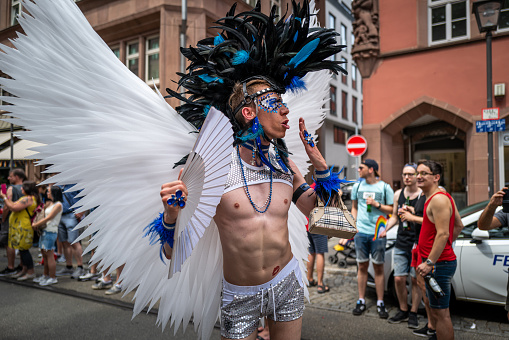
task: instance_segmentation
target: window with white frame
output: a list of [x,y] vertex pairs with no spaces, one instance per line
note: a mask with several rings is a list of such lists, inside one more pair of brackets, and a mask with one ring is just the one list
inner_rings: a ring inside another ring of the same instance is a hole
[[352,83],[352,87],[353,89],[357,89],[357,69],[356,65],[352,63],[351,71]]
[[17,17],[21,12],[22,9],[21,0],[11,0],[11,26],[18,24]]
[[336,19],[334,15],[330,13],[329,14],[328,28],[331,29],[336,30]]
[[146,42],[145,65],[145,81],[152,83],[152,80],[157,84],[159,81],[159,36],[147,38]]
[[[341,66],[346,70],[348,70],[348,62],[346,58],[342,57],[341,59],[342,63]],[[345,73],[341,73],[341,82],[346,85],[347,83],[347,75]]]
[[429,43],[432,44],[447,42],[468,38],[469,26],[469,1],[467,0],[460,1],[456,0],[428,0],[428,12],[429,34]]
[[347,27],[343,24],[341,24],[340,39],[340,44],[346,46],[347,44]]
[[330,114],[334,116],[337,116],[337,89],[335,86],[331,85],[330,88],[330,100],[329,104],[330,108]]
[[509,29],[509,0],[505,0],[504,2],[500,13],[499,24],[498,28],[501,29]]
[[276,6],[276,14],[280,19],[281,15],[281,0],[271,0],[271,10],[273,6]]
[[126,64],[130,71],[131,70],[135,75],[139,76],[139,43],[138,41],[134,41],[127,44],[126,53]]

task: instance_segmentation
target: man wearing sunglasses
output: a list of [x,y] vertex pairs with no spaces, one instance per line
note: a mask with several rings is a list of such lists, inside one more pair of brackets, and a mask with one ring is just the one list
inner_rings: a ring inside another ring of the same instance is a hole
[[451,289],[451,281],[457,266],[456,256],[452,247],[452,244],[464,226],[458,216],[454,201],[448,193],[440,189],[439,184],[442,174],[443,168],[440,163],[430,160],[418,162],[417,173],[417,183],[427,198],[424,208],[424,215],[418,244],[420,264],[416,268],[417,274],[423,277],[431,273],[444,293],[440,298],[435,296],[431,287],[426,282],[426,292],[429,300],[430,312],[428,316],[436,327],[436,334],[431,338],[446,339],[454,339],[454,333],[449,308]]
[[[414,163],[408,163],[403,167],[402,176],[404,188],[396,191],[394,197],[395,202],[391,216],[387,223],[386,230],[381,233],[381,236],[385,237],[387,231],[397,224],[398,229],[395,247],[393,252],[394,262],[394,281],[399,304],[399,311],[387,321],[390,323],[397,323],[408,321],[408,328],[418,328],[418,321],[417,312],[421,296],[416,280],[415,270],[411,268],[412,252],[412,248],[415,242],[416,232],[416,227],[415,223],[407,220],[405,212],[415,207],[418,201],[422,196],[422,191],[417,185],[417,165]],[[410,274],[412,282],[412,307],[410,312],[407,301],[408,292],[406,286],[407,276]]]
[[380,318],[387,319],[388,313],[385,307],[383,299],[384,295],[384,269],[386,242],[386,237],[375,237],[376,231],[376,224],[379,217],[384,216],[392,212],[394,193],[391,186],[379,179],[378,167],[378,163],[371,159],[365,159],[359,167],[359,177],[365,179],[352,187],[352,215],[357,221],[358,232],[354,237],[358,267],[358,285],[359,299],[353,311],[353,315],[362,315],[366,309],[365,295],[368,276],[368,271],[370,256],[375,272],[375,282],[377,297],[377,311]]

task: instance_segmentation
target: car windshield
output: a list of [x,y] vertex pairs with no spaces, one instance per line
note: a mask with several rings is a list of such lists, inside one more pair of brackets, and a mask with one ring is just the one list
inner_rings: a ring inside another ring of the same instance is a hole
[[489,203],[489,199],[485,201],[479,202],[472,205],[466,207],[462,209],[459,209],[459,213],[462,218],[466,216],[484,209],[487,205]]

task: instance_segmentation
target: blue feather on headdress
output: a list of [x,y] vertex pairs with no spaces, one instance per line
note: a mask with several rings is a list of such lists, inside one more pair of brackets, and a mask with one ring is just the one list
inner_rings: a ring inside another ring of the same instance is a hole
[[249,59],[249,52],[245,50],[240,50],[236,52],[235,53],[232,59],[232,64],[234,65],[238,65],[246,63]]
[[205,74],[197,76],[207,83],[212,83],[210,82],[219,81],[217,82],[222,83],[224,82],[222,78],[216,77],[212,77],[208,75]]
[[297,66],[308,58],[318,46],[320,42],[320,38],[317,38],[308,43],[291,59],[287,65],[288,66],[292,68],[298,67]]
[[219,34],[214,38],[214,46],[216,46],[225,41],[223,37]]
[[207,116],[211,107],[211,105],[205,105],[203,114],[205,115],[203,116]]
[[307,90],[305,82],[300,77],[294,76],[291,81],[291,85],[290,83],[287,87],[286,85],[286,90],[288,90],[292,92],[293,93],[295,93],[301,90]]

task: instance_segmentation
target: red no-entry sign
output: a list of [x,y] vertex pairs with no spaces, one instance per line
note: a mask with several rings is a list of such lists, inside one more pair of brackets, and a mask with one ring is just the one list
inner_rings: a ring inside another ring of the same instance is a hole
[[349,155],[354,156],[361,156],[366,152],[367,148],[367,142],[365,138],[363,136],[359,135],[353,135],[347,140],[346,147],[349,154]]

